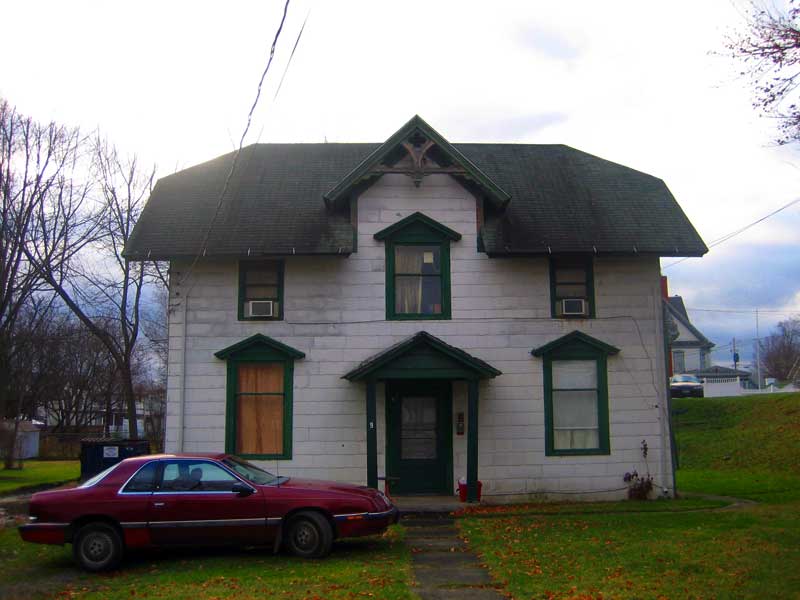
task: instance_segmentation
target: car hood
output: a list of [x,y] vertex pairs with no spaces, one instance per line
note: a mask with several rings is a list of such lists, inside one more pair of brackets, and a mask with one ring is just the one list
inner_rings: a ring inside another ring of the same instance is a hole
[[320,491],[334,492],[351,494],[367,498],[374,498],[376,491],[367,487],[344,483],[323,480],[305,479],[291,477],[278,485],[283,488],[287,488],[299,490]]
[[672,387],[696,387],[701,386],[704,384],[697,382],[674,382],[669,385]]

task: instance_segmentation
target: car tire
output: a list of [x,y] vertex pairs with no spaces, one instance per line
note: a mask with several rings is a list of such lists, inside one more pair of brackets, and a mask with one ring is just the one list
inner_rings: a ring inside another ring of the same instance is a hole
[[83,569],[92,572],[106,571],[116,568],[121,562],[124,550],[121,538],[116,528],[110,524],[98,522],[94,522],[81,527],[78,531],[73,541],[73,554],[76,561]]
[[331,550],[333,539],[333,530],[328,520],[319,513],[311,511],[304,511],[294,516],[289,522],[285,539],[286,546],[293,555],[304,558],[321,558],[327,556]]

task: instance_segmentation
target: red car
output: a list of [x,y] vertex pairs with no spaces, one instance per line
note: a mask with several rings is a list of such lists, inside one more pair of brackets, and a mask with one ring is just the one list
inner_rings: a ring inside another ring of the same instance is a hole
[[177,455],[143,456],[127,459],[74,488],[35,493],[30,504],[30,523],[19,527],[21,537],[28,542],[51,544],[72,543],[74,556],[82,567],[91,571],[111,569],[119,564],[126,549],[178,545],[271,545],[276,551],[283,545],[297,556],[315,558],[328,555],[334,539],[381,533],[398,518],[398,512],[385,495],[374,489],[347,484],[275,476],[232,455]]

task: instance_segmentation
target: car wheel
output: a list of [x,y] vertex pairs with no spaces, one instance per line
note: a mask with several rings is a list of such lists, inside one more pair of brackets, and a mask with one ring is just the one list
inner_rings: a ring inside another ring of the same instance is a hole
[[117,530],[112,525],[96,522],[83,526],[77,533],[73,542],[73,553],[76,560],[81,567],[88,571],[95,572],[113,569],[121,562],[123,551],[123,543]]
[[322,558],[330,553],[333,540],[333,532],[330,524],[324,516],[316,512],[300,512],[290,520],[285,540],[289,551],[296,556],[306,558]]

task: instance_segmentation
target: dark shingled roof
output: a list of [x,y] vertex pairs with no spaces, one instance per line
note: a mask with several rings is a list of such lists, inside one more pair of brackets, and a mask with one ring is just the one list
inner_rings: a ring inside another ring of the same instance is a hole
[[685,305],[681,296],[676,295],[668,297],[667,300],[671,307],[681,314],[681,315],[687,319],[689,318],[686,310]]
[[[628,254],[640,253],[664,256],[701,256],[708,250],[662,180],[562,145],[497,144],[452,144],[512,198],[504,210],[486,211],[486,222],[481,233],[485,251],[491,255],[567,253]],[[345,254],[353,251],[353,230],[347,210],[326,207],[323,197],[381,144],[333,143],[329,144],[257,144],[244,148],[206,246],[206,255],[253,256],[268,254]],[[132,259],[166,259],[198,255],[234,157],[233,153],[159,179],[124,252]]]

